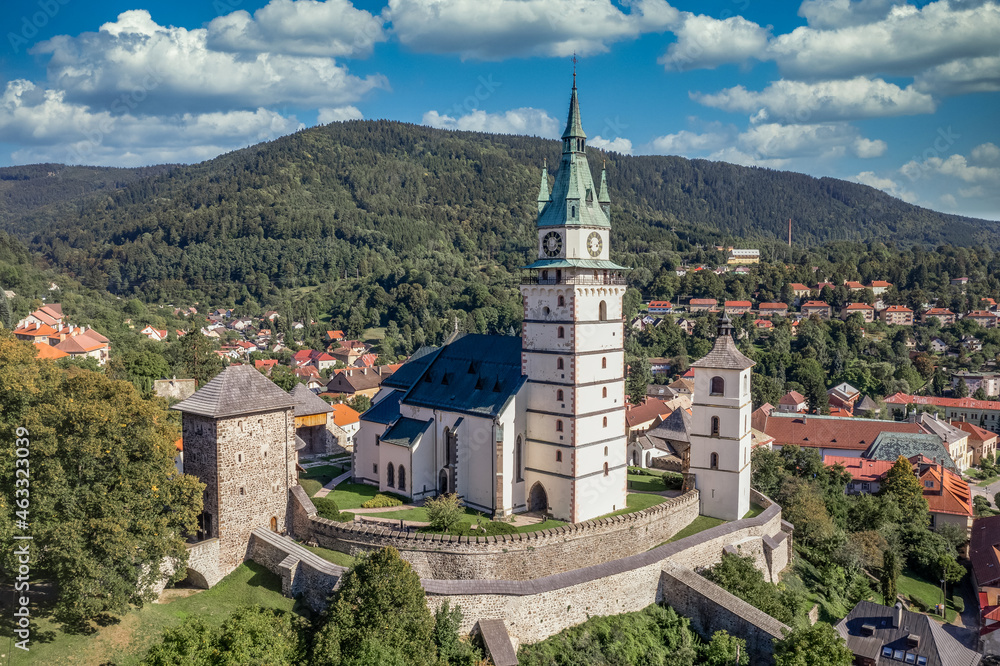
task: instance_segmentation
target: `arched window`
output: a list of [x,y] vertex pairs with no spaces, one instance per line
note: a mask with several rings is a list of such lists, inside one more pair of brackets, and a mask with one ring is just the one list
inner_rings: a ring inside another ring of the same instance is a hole
[[605,417],[603,417],[603,426],[604,428],[608,427],[608,419],[605,415]]
[[544,307],[543,308],[543,314],[547,316],[550,312],[550,308],[546,306]]
[[559,432],[563,432],[563,421],[561,420],[557,420],[556,423],[556,431]]
[[718,416],[712,416],[711,419],[711,436],[719,436],[720,432],[720,421]]
[[564,368],[564,361],[562,358],[558,358],[557,361],[557,369],[559,370],[563,370]]
[[395,471],[393,463],[389,463],[387,467],[386,474],[386,483],[389,488],[395,487]]
[[406,475],[405,468],[401,464],[398,469],[398,483],[397,488],[402,491],[406,491]]
[[719,461],[718,455],[716,452],[712,452],[710,456],[710,467],[713,469],[718,469],[718,465]]
[[605,446],[604,449],[604,455],[607,456],[609,452],[609,450],[607,446]]
[[604,387],[602,390],[602,396],[603,398],[607,398],[608,396],[608,392],[607,387]]
[[724,394],[725,388],[725,383],[724,379],[720,376],[716,376],[711,379],[710,391],[710,395],[716,396],[720,396]]
[[516,440],[515,455],[515,477],[518,482],[523,481],[522,470],[523,442],[519,434]]
[[557,401],[563,401],[564,399],[564,393],[562,389],[558,389],[556,395]]
[[604,321],[608,320],[607,309],[607,303],[602,300],[599,304],[599,320]]
[[562,462],[562,451],[557,450],[556,453],[556,462]]
[[607,361],[606,357],[602,357],[602,369],[606,369],[607,367]]
[[541,273],[541,278],[543,281],[547,281],[549,279],[549,275],[548,270],[543,270]]
[[609,475],[609,466],[607,462],[605,462],[603,466],[604,475],[607,476]]
[[557,305],[560,306],[565,306],[565,299],[563,295],[559,295],[557,299]]
[[750,392],[750,388],[749,383],[750,385],[749,375],[745,375],[744,377],[743,386],[743,394],[745,395],[749,393]]
[[557,338],[562,339],[565,337],[565,332],[564,327],[560,326],[557,330]]
[[574,218],[576,217],[576,209],[575,205],[573,206],[571,206],[571,217]]

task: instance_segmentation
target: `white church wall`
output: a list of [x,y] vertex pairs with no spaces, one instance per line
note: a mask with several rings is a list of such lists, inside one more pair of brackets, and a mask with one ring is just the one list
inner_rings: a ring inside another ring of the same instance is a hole
[[378,467],[380,446],[376,446],[376,437],[381,437],[387,429],[386,425],[361,420],[361,426],[355,439],[355,447],[353,455],[353,466],[354,478],[355,482],[377,485],[379,481],[379,474]]
[[[379,492],[390,492],[409,497],[412,479],[411,450],[406,447],[382,442],[379,447]],[[404,490],[399,489],[399,467],[405,468],[405,478],[406,486]],[[390,463],[393,467],[393,486],[388,485],[388,471]]]
[[609,351],[603,354],[590,354],[578,356],[575,360],[576,369],[575,374],[577,384],[584,384],[593,382],[604,381],[622,380],[624,373],[624,351]]

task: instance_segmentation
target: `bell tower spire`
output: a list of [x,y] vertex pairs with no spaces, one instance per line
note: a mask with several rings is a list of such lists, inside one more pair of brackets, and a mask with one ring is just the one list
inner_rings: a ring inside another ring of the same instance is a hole
[[540,187],[537,201],[538,205],[538,212],[540,213],[545,206],[551,199],[549,189],[547,167],[547,157],[543,161],[543,167],[541,177]]
[[603,161],[598,198],[598,203],[610,222],[610,198],[608,193],[606,173],[606,160]]

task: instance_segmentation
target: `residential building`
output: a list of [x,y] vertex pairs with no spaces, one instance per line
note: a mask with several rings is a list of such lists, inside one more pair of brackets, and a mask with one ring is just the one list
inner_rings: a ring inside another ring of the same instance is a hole
[[967,648],[945,631],[941,625],[928,615],[905,610],[900,601],[892,608],[867,601],[860,601],[836,626],[836,630],[845,640],[848,648],[855,656],[854,663],[860,666],[883,666],[912,664],[916,666],[979,666],[983,655]]
[[654,398],[646,398],[642,404],[632,406],[626,410],[625,417],[627,441],[632,442],[639,436],[660,423],[674,411],[664,401]]
[[967,313],[964,318],[974,321],[985,328],[993,328],[997,327],[998,315],[992,312],[981,310],[977,310]]
[[63,323],[63,316],[61,304],[53,303],[42,307],[28,315],[17,324],[17,328],[25,327],[31,324],[46,325],[55,328]]
[[930,351],[937,353],[944,353],[948,351],[949,345],[944,341],[940,338],[936,337],[931,340],[929,347]]
[[327,339],[330,343],[334,342],[340,343],[339,342],[346,339],[344,331],[337,329],[339,330],[331,330],[326,332]]
[[932,307],[924,312],[922,315],[922,322],[927,323],[932,319],[936,319],[942,327],[955,323],[956,319],[956,314],[949,309],[938,307]]
[[857,281],[847,281],[845,280],[844,284],[847,288],[849,290],[853,292],[862,291],[866,288],[863,284]]
[[689,299],[688,308],[690,312],[702,312],[716,309],[718,304],[716,299],[698,298]]
[[681,318],[675,322],[680,329],[690,336],[693,332],[697,322],[693,319]]
[[802,299],[809,298],[812,290],[807,286],[801,283],[790,283],[790,287],[796,299]]
[[325,454],[334,452],[336,443],[329,427],[330,417],[334,410],[328,403],[314,393],[304,384],[297,384],[290,393],[294,403],[294,422],[296,436],[304,442],[305,446],[299,450],[299,454]]
[[968,434],[968,440],[967,444],[972,455],[971,460],[971,464],[976,466],[980,465],[984,457],[993,461],[997,448],[998,435],[976,425],[962,421],[951,421],[951,425],[956,428],[960,429]]
[[758,306],[758,312],[761,317],[778,315],[783,316],[787,316],[788,312],[788,308],[787,304],[778,302],[770,302],[766,303],[760,303]]
[[901,393],[897,393],[884,399],[887,409],[894,418],[905,418],[911,407],[930,406],[942,409],[948,421],[963,421],[976,424],[985,429],[995,433],[1000,433],[1000,401],[978,400],[971,398],[949,398],[930,396],[914,396]]
[[871,445],[860,455],[864,458],[894,462],[900,457],[909,458],[916,456],[923,456],[932,461],[939,462],[952,471],[958,472],[958,468],[954,461],[951,457],[945,444],[937,435],[921,428],[920,432],[908,432],[897,430],[884,430],[877,435]]
[[1000,653],[1000,634],[996,633],[1000,626],[1000,515],[974,519],[969,546],[969,557],[972,567],[972,581],[977,593],[981,626],[980,635],[985,649],[992,654]]
[[972,335],[964,335],[960,342],[961,346],[966,349],[973,352],[980,351],[983,349],[983,341]]
[[868,286],[869,289],[871,289],[875,296],[880,296],[893,286],[892,284],[886,281],[878,280],[873,280]]
[[109,340],[102,335],[90,329],[69,337],[56,345],[57,349],[73,358],[80,358],[87,357],[95,359],[101,367],[109,361]]
[[50,344],[50,338],[54,338],[57,333],[56,329],[47,324],[43,324],[33,321],[17,328],[13,332],[16,339],[41,344]]
[[817,315],[824,319],[829,319],[831,315],[831,309],[830,305],[822,301],[808,301],[803,303],[800,308],[802,313],[806,316]]
[[359,365],[360,360],[370,351],[370,346],[360,341],[354,340],[345,340],[340,342],[339,348],[331,346],[329,354],[336,361],[340,361],[349,367]]
[[164,341],[167,337],[168,331],[164,329],[157,329],[151,326],[145,326],[139,333],[154,341]]
[[951,373],[950,377],[952,389],[957,389],[960,382],[964,382],[970,394],[975,392],[981,388],[987,396],[996,396],[1000,395],[1000,373],[992,373],[959,371]]
[[802,413],[808,410],[808,404],[806,398],[800,393],[794,390],[788,392],[779,400],[778,411],[789,413]]
[[[895,432],[925,435],[917,423],[885,421],[880,420],[786,413],[774,410],[767,415],[755,416],[757,429],[774,438],[773,448],[778,449],[789,444],[814,449],[822,456],[831,455],[861,457],[884,432]],[[932,440],[937,442],[942,454],[947,453],[935,435]]]
[[860,314],[865,322],[873,322],[875,317],[875,310],[873,306],[863,303],[849,303],[842,308],[840,314],[841,319],[846,320],[851,314],[858,313]]
[[752,309],[752,303],[748,301],[731,300],[733,301],[724,301],[724,311],[726,315],[731,316],[744,314]]
[[856,388],[845,382],[832,388],[827,391],[829,405],[833,408],[841,408],[853,414],[855,404],[861,396],[860,392]]
[[672,359],[664,357],[652,357],[648,359],[650,365],[651,371],[653,375],[664,374],[669,374],[672,367]]
[[882,321],[887,324],[893,325],[912,326],[914,322],[914,314],[912,310],[902,305],[892,305],[884,309],[880,314]]
[[360,429],[360,414],[356,410],[345,404],[339,403],[332,405],[333,411],[331,420],[333,424],[331,428],[336,440],[336,444],[344,449],[352,451],[355,443],[355,437]]
[[963,286],[967,285],[969,281],[969,277],[961,277],[955,278],[950,280],[950,284],[953,286]]
[[684,473],[690,466],[690,445],[691,417],[690,410],[678,409],[673,412],[658,425],[628,444],[628,456],[629,464],[636,467],[647,468],[654,467]]
[[293,355],[292,360],[292,366],[297,367],[312,366],[321,372],[334,367],[337,361],[331,354],[316,350],[300,350]]
[[658,301],[650,301],[647,307],[647,311],[649,314],[662,315],[671,314],[673,307],[670,301],[656,300]]
[[273,369],[279,362],[275,359],[270,359],[266,360],[254,360],[254,368],[261,371],[269,377]]
[[38,342],[34,344],[36,351],[36,357],[43,360],[57,360],[68,357],[68,353],[60,350],[46,342]]
[[756,319],[754,322],[754,326],[759,330],[765,331],[773,329],[774,323],[767,319]]
[[760,251],[757,249],[741,249],[731,248],[727,260],[727,264],[731,265],[740,264],[754,264],[759,263],[760,257]]

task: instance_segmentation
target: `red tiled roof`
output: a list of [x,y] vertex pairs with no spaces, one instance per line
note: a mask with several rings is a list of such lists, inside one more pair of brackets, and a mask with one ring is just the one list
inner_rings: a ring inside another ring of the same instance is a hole
[[830,307],[827,303],[820,301],[809,301],[802,304],[801,308],[817,308],[819,307],[828,308]]
[[101,348],[106,345],[83,334],[82,334],[71,337],[59,343],[56,347],[61,351],[71,354],[75,353],[80,354],[90,352]]
[[788,392],[779,400],[779,404],[786,405],[797,405],[807,402],[804,396],[798,392],[793,390]]
[[335,341],[343,339],[346,336],[342,330],[333,330],[331,331],[326,331],[327,335],[330,340]]
[[669,301],[650,301],[648,305],[649,308],[668,308],[666,309],[672,308],[672,303]]
[[311,350],[301,350],[293,354],[293,358],[298,361],[310,359],[312,352]]
[[795,415],[781,416],[774,412],[765,421],[763,431],[774,438],[777,446],[792,445],[814,448],[831,448],[862,451],[866,450],[882,432],[897,432],[918,434],[923,432],[918,424],[911,423],[848,418],[822,417],[807,415]]
[[946,308],[941,308],[935,307],[927,310],[924,314],[927,315],[954,315],[955,313]]
[[335,424],[342,427],[348,425],[359,422],[360,414],[352,408],[346,405],[338,403],[331,405],[333,409],[333,419]]
[[887,288],[892,286],[892,283],[885,281],[879,280],[875,280],[871,282],[870,287],[885,287]]
[[930,396],[914,396],[901,393],[897,393],[884,399],[886,403],[906,405],[908,404],[931,405],[956,408],[1000,410],[1000,401],[979,400],[972,398],[949,398]]
[[658,417],[666,418],[672,411],[663,401],[653,398],[648,398],[644,404],[633,407],[625,412],[626,425],[630,428],[652,421]]
[[[926,468],[923,473],[919,475],[924,491],[923,495],[928,502],[929,508],[932,513],[944,513],[971,517],[973,513],[971,491],[967,483],[956,473],[939,466],[933,465]],[[929,488],[925,485],[929,481],[933,483],[935,487]],[[938,494],[939,487],[943,484],[942,494]]]
[[905,306],[899,305],[894,305],[887,307],[885,311],[890,313],[899,312],[903,312],[912,313],[913,311]]
[[854,481],[868,482],[877,481],[890,470],[896,461],[883,461],[857,457],[825,455],[823,459],[824,465],[831,466],[839,464],[848,472]]
[[69,354],[55,347],[43,342],[36,342],[35,345],[37,358],[41,359],[54,360],[61,358],[67,357]]
[[972,311],[967,314],[966,317],[977,318],[996,318],[997,314],[986,311]]
[[788,305],[784,303],[772,303],[760,303],[758,307],[759,310],[787,310]]
[[973,424],[962,421],[950,421],[951,425],[970,434],[970,440],[974,439],[985,442],[998,438],[997,434],[991,432]]
[[725,301],[725,307],[752,307],[752,303],[749,301]]
[[805,285],[801,283],[791,283],[790,288],[794,291],[807,291],[811,289]]
[[769,320],[762,319],[758,319],[753,323],[759,328],[773,328],[774,324]]
[[56,330],[47,324],[39,324],[33,323],[21,328],[19,328],[14,330],[14,334],[18,335],[36,337],[44,337],[56,335]]
[[259,369],[262,368],[272,368],[278,364],[278,360],[274,359],[270,359],[266,360],[255,360],[254,363],[255,368]]
[[850,289],[864,289],[864,285],[862,283],[855,281],[845,281],[845,286]]
[[708,305],[713,306],[717,304],[716,299],[690,299],[689,302],[690,305]]
[[845,309],[850,310],[874,310],[873,306],[863,303],[849,303]]

